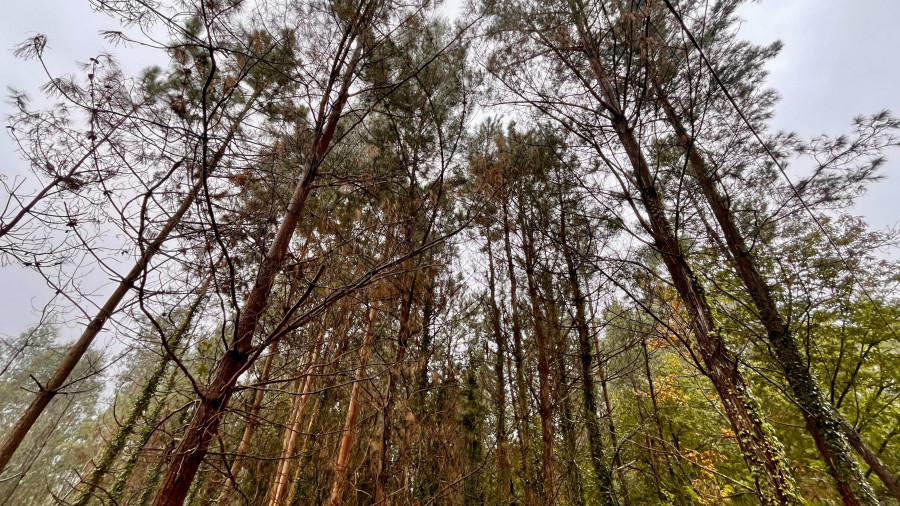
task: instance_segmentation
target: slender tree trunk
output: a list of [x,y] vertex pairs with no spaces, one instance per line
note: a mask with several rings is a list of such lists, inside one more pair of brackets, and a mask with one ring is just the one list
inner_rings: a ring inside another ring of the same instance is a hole
[[[165,353],[159,360],[154,370],[145,383],[136,401],[129,412],[126,418],[106,447],[92,472],[85,482],[79,495],[71,504],[75,506],[83,506],[87,504],[96,489],[109,471],[116,458],[118,457],[153,398],[169,364],[171,357]],[[211,280],[211,274],[204,281],[196,298],[184,316],[181,324],[169,340],[168,348],[173,350],[178,347],[180,343],[191,327],[194,316],[205,296]]]
[[620,495],[624,506],[630,506],[631,502],[627,483],[625,479],[625,473],[620,454],[620,450],[616,426],[613,416],[613,408],[608,389],[607,371],[608,363],[601,361],[598,365],[600,383],[600,387],[604,403],[610,437],[610,446],[613,453],[613,463],[618,481]]
[[[142,252],[136,263],[121,281],[94,318],[90,321],[80,337],[71,347],[47,383],[41,386],[31,403],[7,433],[0,444],[0,474],[4,470],[22,441],[50,402],[64,386],[70,375],[101,331],[107,321],[115,312],[121,302],[141,276],[149,264],[192,205],[196,197],[204,187],[202,178],[193,185],[176,210],[168,219],[156,236]],[[208,172],[214,171],[225,154],[226,149],[239,129],[240,123],[249,111],[259,92],[253,94],[232,124],[220,147],[210,160]]]
[[497,356],[495,365],[496,381],[496,394],[497,426],[496,432],[497,442],[497,475],[496,494],[497,500],[502,504],[510,504],[513,499],[510,495],[512,488],[509,471],[510,465],[508,453],[509,449],[506,427],[506,385],[504,369],[504,363],[506,359],[506,339],[502,331],[500,310],[496,298],[496,284],[495,269],[490,231],[484,232],[488,240],[487,249],[489,262],[488,271],[490,315],[491,326],[497,348]]
[[[237,488],[237,483],[233,480],[238,478],[251,445],[253,435],[257,427],[259,414],[265,394],[265,388],[260,388],[255,393],[251,407],[249,411],[246,425],[241,439],[235,452],[235,457],[231,465],[230,470],[217,501],[217,505],[226,506],[231,500],[233,494]],[[268,381],[271,371],[272,363],[276,352],[274,348],[266,358],[260,378],[261,382]]]
[[[757,268],[750,249],[735,221],[729,200],[716,185],[717,177],[715,170],[705,159],[670,102],[658,84],[653,82],[657,97],[688,159],[689,165],[722,231],[736,269],[757,309],[758,317],[766,329],[771,348],[783,370],[788,384],[803,413],[807,428],[827,463],[845,504],[878,504],[877,499],[855,460],[847,440],[848,433],[842,427],[847,424],[824,396],[813,374],[804,362],[790,329],[781,315],[767,283]],[[876,464],[872,467],[894,496],[900,501],[900,484],[861,439],[851,437],[850,442],[868,463],[870,459]]]
[[296,504],[299,498],[297,496],[298,483],[302,476],[304,470],[303,466],[309,463],[310,458],[307,452],[310,442],[313,438],[313,431],[321,406],[323,395],[318,395],[311,411],[307,428],[299,454],[303,460],[296,468],[291,479],[291,486],[289,491],[285,498],[286,504],[291,505]]
[[[656,389],[653,380],[653,376],[650,364],[650,358],[649,351],[646,339],[646,333],[642,332],[640,340],[643,366],[645,378],[647,382],[650,401],[651,401],[653,425],[656,430],[656,437],[660,444],[665,444],[665,439],[662,420],[660,414]],[[653,467],[654,479],[659,489],[659,496],[661,500],[665,500],[665,495],[661,486],[660,474],[657,468],[656,460],[658,452],[652,436],[648,432],[647,442],[651,467]],[[668,451],[664,449],[661,453],[665,462],[667,472],[675,485],[675,489],[681,502],[685,502],[685,498],[681,495],[681,488],[678,484],[677,478],[674,471]]]
[[359,411],[359,399],[362,383],[366,377],[366,370],[374,339],[374,324],[377,314],[377,308],[374,304],[369,310],[366,322],[366,331],[360,354],[359,363],[351,393],[346,416],[343,433],[335,465],[334,481],[328,501],[328,506],[336,506],[341,504],[347,477],[349,456],[353,445],[353,436]]
[[[432,353],[433,337],[431,325],[435,312],[435,281],[434,274],[430,273],[424,281],[425,287],[422,315],[420,350],[421,362],[418,381],[417,390],[419,394],[419,412],[424,406],[429,385],[429,376],[430,358]],[[430,261],[426,260],[426,266]]]
[[[125,491],[127,484],[133,473],[140,457],[144,449],[149,442],[155,431],[159,422],[169,394],[174,388],[179,371],[178,369],[173,369],[170,374],[165,387],[164,393],[159,399],[147,418],[146,424],[140,432],[137,443],[131,451],[121,470],[117,473],[114,481],[109,491],[110,497],[115,501],[120,501]],[[153,479],[152,473],[148,480]]]
[[529,411],[529,394],[527,386],[521,323],[519,308],[517,288],[517,281],[510,237],[510,223],[508,213],[508,197],[503,203],[504,213],[504,247],[506,258],[507,273],[510,283],[510,307],[512,323],[514,361],[515,365],[516,401],[518,408],[517,422],[521,449],[521,460],[524,488],[525,503],[530,506],[538,503],[535,496],[535,487],[534,474],[531,464],[530,420]]
[[309,160],[289,202],[286,214],[269,249],[260,264],[254,285],[247,297],[237,320],[234,337],[224,357],[220,360],[192,421],[176,451],[154,501],[154,506],[181,506],[211,441],[218,430],[222,416],[230,400],[235,385],[253,350],[253,340],[258,323],[266,308],[275,279],[283,263],[290,243],[298,224],[319,168],[329,149],[349,94],[352,77],[362,53],[363,44],[358,44],[348,62],[344,62],[358,34],[368,26],[377,2],[366,3],[365,10],[347,27],[344,49],[337,55],[330,83],[334,83],[343,68],[341,87],[326,118],[324,113],[332,97],[330,91],[323,94],[313,147]]
[[[554,411],[551,400],[550,384],[552,380],[550,367],[549,346],[546,324],[546,317],[541,308],[541,299],[534,277],[534,271],[536,267],[532,239],[529,231],[525,230],[523,234],[523,243],[522,248],[525,259],[525,268],[527,285],[532,313],[536,344],[538,351],[539,414],[541,422],[542,450],[542,466],[541,473],[544,488],[542,492],[545,501],[552,502],[556,492],[555,477],[554,436]],[[527,226],[523,223],[523,230]]]
[[398,338],[394,361],[388,369],[388,384],[382,411],[381,438],[379,446],[379,457],[376,478],[376,491],[375,498],[377,504],[384,504],[388,501],[389,461],[389,453],[391,442],[392,415],[394,406],[397,386],[399,382],[410,336],[410,320],[412,305],[412,299],[414,295],[415,275],[409,274],[407,265],[407,273],[405,273],[407,289],[401,292]]
[[[315,378],[315,371],[323,343],[315,341],[309,364],[305,369],[303,376],[298,381],[297,395],[293,399],[291,413],[284,433],[282,450],[278,465],[274,474],[274,479],[268,494],[268,506],[280,506],[285,496],[289,482],[290,470],[297,444],[301,435],[305,412]],[[324,331],[322,336],[324,340]]]
[[[572,497],[569,501],[577,506],[584,506],[586,502],[585,490],[582,481],[582,476],[577,464],[578,454],[576,443],[576,432],[571,399],[567,391],[570,387],[569,379],[565,364],[566,350],[566,340],[562,331],[562,324],[559,313],[559,307],[555,300],[548,300],[545,305],[547,317],[548,331],[552,333],[554,361],[556,366],[555,383],[553,390],[553,401],[556,405],[561,407],[560,422],[566,461],[565,472]],[[553,288],[550,276],[542,275],[545,295],[552,293]]]
[[568,243],[566,220],[566,214],[564,208],[561,214],[560,236],[567,269],[572,303],[574,307],[574,324],[578,335],[581,381],[583,388],[583,410],[588,437],[591,460],[598,486],[601,504],[613,505],[617,503],[613,483],[611,471],[604,456],[594,381],[592,371],[593,354],[591,348],[589,327],[587,321],[585,307],[585,299],[582,292],[572,249]]

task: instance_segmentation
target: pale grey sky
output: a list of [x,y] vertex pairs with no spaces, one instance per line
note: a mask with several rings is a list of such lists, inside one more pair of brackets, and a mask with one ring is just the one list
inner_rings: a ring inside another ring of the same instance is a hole
[[[848,130],[853,117],[859,114],[872,114],[886,107],[900,115],[900,31],[895,27],[900,15],[900,0],[768,0],[744,6],[740,12],[745,21],[742,31],[745,37],[761,44],[781,39],[786,45],[780,57],[770,64],[770,83],[783,97],[773,124],[777,128],[795,131],[807,137],[822,133],[839,134]],[[120,56],[125,70],[136,71],[149,63],[144,52],[109,47],[99,34],[100,29],[118,29],[115,19],[92,12],[86,0],[0,0],[3,15],[0,19],[0,85],[28,91],[37,98],[39,87],[47,80],[35,62],[22,62],[12,56],[12,47],[31,35],[42,33],[48,36],[46,59],[54,74],[76,72],[77,64],[102,51],[109,51]],[[15,266],[1,266],[0,271],[0,334],[16,334],[38,319],[32,308],[43,306],[50,293],[37,276]],[[900,149],[887,154],[890,162],[884,168],[885,180],[875,185],[857,206],[857,211],[866,216],[874,228],[895,224],[900,216]],[[14,154],[9,139],[4,135],[0,140],[0,172],[8,177],[24,173],[24,167]],[[0,114],[7,117],[12,108],[5,100],[0,107]],[[449,13],[455,10],[455,1],[446,6]]]
[[[739,13],[746,21],[742,27],[742,34],[752,42],[765,43],[780,40],[784,43],[784,50],[769,66],[770,74],[769,85],[779,91],[783,97],[773,123],[775,128],[795,131],[806,137],[826,133],[836,135],[849,130],[852,118],[860,114],[872,114],[886,108],[900,116],[900,31],[896,28],[900,15],[900,0],[767,0],[759,3],[745,5]],[[895,224],[900,218],[900,149],[888,152],[888,162],[882,171],[887,179],[875,185],[856,205],[857,212],[865,216],[873,227],[880,228]]]

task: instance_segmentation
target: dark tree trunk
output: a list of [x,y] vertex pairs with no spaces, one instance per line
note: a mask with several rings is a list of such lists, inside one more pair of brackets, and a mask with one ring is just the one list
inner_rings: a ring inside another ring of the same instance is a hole
[[506,358],[506,338],[502,331],[500,310],[496,298],[496,283],[495,268],[490,231],[484,232],[488,239],[487,250],[489,262],[488,269],[490,316],[491,326],[497,348],[497,356],[495,364],[496,386],[497,434],[497,474],[496,495],[501,504],[509,504],[514,500],[510,495],[512,488],[509,472],[510,465],[508,452],[509,448],[506,427],[506,385],[504,369],[504,365]]
[[[777,305],[765,280],[757,268],[750,249],[735,221],[729,199],[718,190],[715,171],[704,158],[673,107],[658,85],[654,83],[657,97],[687,156],[690,168],[698,182],[723,234],[736,270],[757,309],[759,319],[766,329],[771,348],[785,375],[786,380],[803,414],[808,431],[812,435],[830,470],[845,503],[849,505],[878,503],[853,456],[843,427],[846,423],[825,397],[812,373],[805,363],[789,328],[778,310]],[[858,436],[849,440],[869,463],[894,496],[900,499],[900,484]]]
[[[339,55],[331,81],[336,82],[339,69],[344,68],[341,88],[326,118],[321,115],[311,156],[288,204],[285,216],[268,251],[259,266],[255,282],[238,315],[235,333],[229,348],[218,364],[193,419],[175,453],[154,501],[155,506],[181,506],[192,482],[213,438],[216,434],[238,378],[248,365],[248,360],[253,350],[253,340],[258,323],[266,308],[275,279],[283,263],[291,240],[299,222],[319,168],[330,146],[349,94],[352,77],[361,56],[363,45],[358,44],[349,62],[344,63],[346,52]],[[376,2],[372,2],[360,16],[362,20],[349,25],[346,43],[351,44],[359,31],[367,26]],[[328,93],[323,96],[320,111],[323,115],[330,97]]]
[[553,501],[556,492],[555,475],[554,437],[554,409],[551,399],[551,382],[550,345],[548,337],[546,314],[542,309],[542,303],[535,277],[536,262],[533,239],[533,232],[525,221],[522,196],[520,194],[519,209],[519,222],[523,238],[522,250],[525,264],[526,282],[532,313],[535,339],[538,355],[538,384],[539,388],[538,399],[538,412],[541,422],[542,449],[541,476],[543,484],[542,496],[545,501]]
[[[593,354],[591,349],[590,334],[585,308],[585,299],[582,293],[578,274],[572,249],[568,242],[566,222],[566,213],[563,207],[560,223],[560,240],[566,264],[572,304],[574,308],[574,325],[578,336],[580,372],[583,389],[583,410],[587,432],[592,465],[597,480],[601,503],[610,505],[617,504],[613,484],[612,474],[604,456],[596,396],[596,391],[592,370]],[[607,404],[607,410],[612,408]]]
[[686,307],[699,354],[703,362],[705,375],[710,379],[718,393],[745,460],[756,482],[758,497],[763,504],[799,504],[800,500],[781,447],[768,425],[763,420],[735,359],[726,347],[703,288],[686,259],[675,231],[668,219],[663,201],[629,120],[619,104],[620,96],[602,63],[593,34],[587,28],[577,0],[570,0],[571,12],[589,64],[596,80],[598,90],[616,136],[623,148],[633,170],[633,179],[649,221],[646,226],[671,277],[676,291]]
[[516,404],[518,408],[517,420],[521,451],[521,462],[524,486],[525,503],[530,506],[536,504],[534,474],[531,464],[531,454],[528,386],[527,388],[521,321],[518,304],[517,281],[510,237],[510,226],[507,200],[504,200],[504,247],[506,258],[507,273],[510,281],[510,307],[512,323],[516,392]]

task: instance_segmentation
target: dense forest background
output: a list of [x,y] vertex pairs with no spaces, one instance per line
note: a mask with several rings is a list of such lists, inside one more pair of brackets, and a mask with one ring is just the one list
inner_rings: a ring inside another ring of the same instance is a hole
[[[0,221],[0,266],[33,271],[56,293],[34,326],[0,341],[0,505],[604,504],[900,504],[900,310],[896,229],[875,230],[851,211],[899,142],[900,121],[886,111],[850,119],[845,135],[809,138],[769,128],[779,93],[767,87],[765,65],[778,55],[780,44],[758,46],[740,38],[739,0],[521,0],[472,2],[452,21],[433,2],[412,0],[90,0],[122,28],[103,34],[121,50],[89,58],[75,75],[55,75],[45,61],[47,38],[35,34],[15,50],[47,75],[41,90],[11,91],[7,132],[30,176],[1,178],[5,203]],[[117,62],[138,50],[168,63],[130,75]]]

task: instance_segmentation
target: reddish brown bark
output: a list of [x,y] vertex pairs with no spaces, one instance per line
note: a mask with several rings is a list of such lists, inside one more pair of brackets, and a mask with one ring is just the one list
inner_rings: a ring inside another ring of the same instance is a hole
[[[179,506],[183,503],[192,482],[213,438],[217,433],[221,419],[229,402],[237,379],[246,368],[248,360],[253,350],[253,340],[259,320],[266,308],[275,279],[283,263],[291,240],[299,222],[320,166],[328,152],[349,94],[352,78],[362,53],[363,45],[358,43],[349,61],[344,61],[348,56],[349,48],[368,24],[377,2],[370,2],[354,23],[349,23],[343,42],[346,48],[337,55],[329,85],[321,101],[319,118],[312,152],[287,207],[286,213],[270,246],[259,266],[255,282],[238,315],[235,334],[227,352],[218,363],[213,377],[188,428],[174,454],[154,501],[155,506]],[[338,85],[338,76],[341,76],[340,89],[326,117],[325,112],[331,102],[333,87]]]
[[411,332],[410,321],[415,280],[415,276],[406,272],[408,289],[402,295],[399,319],[398,340],[394,360],[389,369],[388,383],[381,415],[382,419],[380,444],[379,445],[379,457],[376,475],[376,503],[385,504],[388,499],[389,463],[389,450],[391,442],[392,424],[391,420],[395,401],[396,389],[400,379],[402,365],[405,358]]
[[313,348],[309,362],[304,369],[303,375],[297,381],[297,390],[292,400],[292,407],[284,433],[282,449],[279,461],[274,474],[273,482],[268,491],[268,506],[278,506],[282,503],[288,488],[290,470],[297,444],[301,435],[301,430],[305,415],[305,409],[309,399],[315,377],[314,370],[318,364],[319,354],[322,343],[318,341],[313,344]]
[[[720,227],[736,270],[756,308],[759,319],[766,329],[771,348],[783,370],[796,400],[800,406],[808,429],[827,464],[845,504],[877,504],[877,500],[853,457],[846,437],[851,435],[842,429],[847,424],[825,397],[801,355],[790,329],[781,315],[767,283],[757,268],[750,249],[734,219],[729,199],[718,190],[715,170],[706,160],[661,87],[654,81],[654,90],[666,116],[687,156],[690,167]],[[870,465],[894,496],[900,499],[900,484],[859,437],[850,436],[850,442]]]
[[523,483],[525,502],[528,506],[538,504],[535,494],[534,474],[531,463],[531,453],[528,392],[522,335],[521,319],[518,304],[518,285],[512,252],[508,206],[508,195],[503,203],[504,221],[503,227],[507,274],[510,282],[510,299],[513,340],[513,350],[515,370],[516,398],[516,421],[521,453],[521,471]]
[[538,412],[541,422],[542,450],[541,475],[543,486],[542,494],[545,500],[552,500],[556,494],[555,473],[554,438],[554,424],[553,420],[554,412],[551,396],[550,342],[548,338],[547,319],[542,308],[542,303],[535,277],[536,262],[533,239],[533,233],[528,224],[524,223],[524,213],[521,206],[525,204],[520,201],[519,216],[523,239],[522,250],[525,262],[526,284],[529,296],[536,343],[538,354],[538,384],[539,388],[538,403]]
[[335,474],[333,486],[328,501],[329,506],[341,504],[348,470],[347,465],[351,448],[353,444],[353,437],[359,410],[359,397],[362,383],[365,378],[368,361],[374,339],[374,323],[377,313],[377,309],[374,305],[368,312],[366,323],[366,331],[360,354],[359,363],[351,393],[341,442],[335,465]]
[[[252,437],[258,424],[258,418],[265,392],[261,387],[255,392],[254,399],[248,414],[248,419],[242,436],[235,453],[235,458],[230,469],[230,474],[225,483],[217,501],[218,505],[225,506],[229,503],[236,488],[236,484],[232,478],[237,478],[241,471],[252,441]],[[274,356],[275,356],[275,349],[266,358],[260,378],[261,382],[268,381]]]

